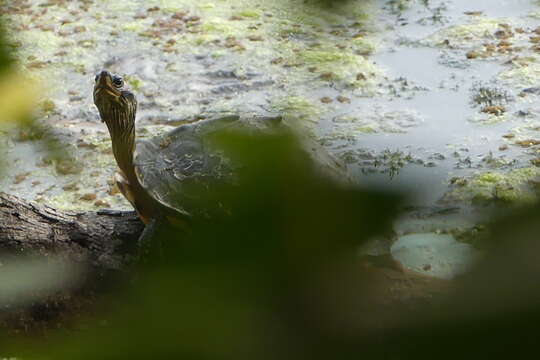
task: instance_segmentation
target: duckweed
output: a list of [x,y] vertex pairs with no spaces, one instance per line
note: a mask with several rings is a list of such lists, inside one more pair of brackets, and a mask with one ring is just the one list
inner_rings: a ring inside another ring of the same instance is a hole
[[122,30],[125,31],[130,31],[139,33],[140,32],[144,31],[146,28],[146,26],[140,21],[132,21],[134,22],[129,22],[122,25]]
[[56,105],[54,101],[50,99],[45,99],[47,100],[42,101],[40,105],[42,111],[46,114],[52,113],[53,112],[56,110]]
[[318,115],[322,111],[321,107],[310,100],[304,97],[300,96],[289,96],[285,97],[274,100],[271,107],[283,114],[288,118],[293,118],[306,119],[314,122],[318,122]]
[[246,9],[238,13],[239,16],[246,18],[258,19],[259,18],[261,14],[259,10],[250,9]]
[[525,87],[537,84],[540,77],[540,65],[537,57],[529,57],[526,63],[519,64],[519,63],[512,64],[511,68],[503,71],[499,76],[502,79],[506,81],[511,82],[517,86]]
[[355,57],[349,54],[338,51],[332,51],[310,50],[306,50],[299,55],[307,62],[311,64],[324,63],[333,62],[352,63],[355,61]]
[[477,19],[472,19],[470,24],[452,26],[441,30],[429,37],[424,41],[427,45],[436,46],[444,45],[448,41],[454,47],[469,48],[483,44],[487,39],[493,39],[495,31],[500,27],[501,19],[496,19],[479,18]]
[[129,75],[131,76],[126,76],[125,79],[130,86],[133,90],[138,91],[141,87],[143,83],[139,78],[133,75]]
[[220,37],[225,38],[231,36],[239,35],[244,27],[240,22],[235,23],[235,22],[225,20],[217,18],[213,18],[204,22],[201,27],[202,31],[208,33],[215,33],[220,35]]
[[451,191],[445,198],[483,203],[491,201],[503,201],[513,203],[530,203],[537,200],[538,196],[527,184],[540,176],[540,169],[534,166],[512,170],[506,173],[493,171],[476,175],[469,181],[462,182],[463,185]]
[[199,9],[204,10],[208,10],[213,9],[217,6],[213,3],[204,3],[199,5]]

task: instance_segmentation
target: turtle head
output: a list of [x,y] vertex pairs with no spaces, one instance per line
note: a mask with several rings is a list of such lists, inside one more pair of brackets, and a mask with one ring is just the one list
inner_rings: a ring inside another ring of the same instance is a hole
[[136,104],[135,96],[128,89],[122,77],[103,70],[95,76],[95,81],[93,93],[94,102],[99,111],[102,121],[108,124],[135,120]]
[[135,146],[135,118],[137,107],[137,102],[133,93],[129,91],[121,77],[104,70],[96,75],[93,93],[94,102],[100,113],[101,120],[106,123],[111,137],[113,152],[119,166],[127,175],[133,173],[132,164],[132,159]]

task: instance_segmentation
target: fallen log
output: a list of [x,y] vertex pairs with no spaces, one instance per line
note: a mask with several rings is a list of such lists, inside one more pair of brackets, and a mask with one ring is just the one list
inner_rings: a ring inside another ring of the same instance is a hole
[[136,252],[137,240],[144,227],[134,211],[120,211],[108,210],[92,212],[72,211],[62,211],[49,206],[27,201],[11,195],[0,193],[0,252],[16,254],[31,252],[46,255],[55,254],[72,261],[89,263],[93,267],[104,270],[116,270],[122,268]]

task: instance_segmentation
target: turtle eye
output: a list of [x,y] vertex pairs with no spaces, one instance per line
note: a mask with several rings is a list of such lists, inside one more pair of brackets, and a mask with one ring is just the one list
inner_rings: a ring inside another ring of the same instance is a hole
[[98,73],[95,77],[95,82],[97,82],[99,77],[99,75]]
[[113,79],[113,84],[117,87],[122,87],[123,85],[123,79],[121,77],[117,76],[116,75]]

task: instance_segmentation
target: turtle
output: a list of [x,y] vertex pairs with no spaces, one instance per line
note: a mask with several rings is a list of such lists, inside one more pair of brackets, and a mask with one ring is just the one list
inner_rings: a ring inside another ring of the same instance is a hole
[[[262,117],[258,120],[243,120],[237,114],[202,120],[180,126],[160,136],[136,142],[135,123],[137,104],[136,98],[122,77],[103,69],[95,77],[93,93],[94,103],[98,110],[102,121],[106,124],[111,138],[112,150],[119,169],[114,176],[117,185],[121,192],[134,208],[146,226],[140,238],[140,243],[148,242],[154,232],[158,223],[164,222],[180,227],[188,227],[193,216],[200,216],[205,210],[189,190],[191,185],[211,186],[213,182],[228,181],[234,176],[235,167],[226,156],[208,144],[207,135],[228,127],[241,126],[256,127],[263,130],[268,128],[282,125],[281,116]],[[315,142],[307,141],[305,136],[303,146],[312,158],[327,172],[339,178],[346,178],[343,165],[327,153]]]

